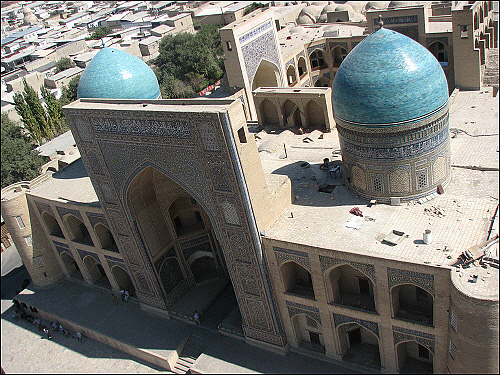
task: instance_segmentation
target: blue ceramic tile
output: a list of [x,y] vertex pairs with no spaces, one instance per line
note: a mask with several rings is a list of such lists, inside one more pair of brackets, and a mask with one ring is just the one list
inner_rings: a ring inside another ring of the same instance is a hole
[[149,66],[140,59],[130,54],[114,48],[104,48],[97,53],[85,69],[80,79],[77,92],[78,98],[102,98],[125,99],[157,99],[160,95],[160,91],[158,82],[154,73]]
[[441,107],[448,99],[448,86],[442,67],[432,54],[423,46],[411,39],[392,30],[381,28],[367,37],[352,50],[340,66],[333,83],[332,90],[332,98],[335,115],[345,120],[365,124],[387,124],[414,119],[427,114]]

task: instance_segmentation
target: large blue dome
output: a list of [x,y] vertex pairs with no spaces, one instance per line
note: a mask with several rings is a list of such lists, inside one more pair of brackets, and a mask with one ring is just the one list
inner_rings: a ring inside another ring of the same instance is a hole
[[399,122],[415,119],[430,113],[446,104],[448,99],[448,86],[442,67],[433,55],[423,46],[411,39],[397,32],[385,28],[381,28],[368,36],[353,49],[342,63],[336,74],[332,87],[332,98],[335,116],[348,121],[363,124],[381,124],[392,125]]
[[104,48],[97,53],[85,69],[80,79],[77,94],[78,98],[101,98],[124,99],[157,99],[160,95],[159,85],[156,76],[150,67],[140,59],[130,54],[114,48]]

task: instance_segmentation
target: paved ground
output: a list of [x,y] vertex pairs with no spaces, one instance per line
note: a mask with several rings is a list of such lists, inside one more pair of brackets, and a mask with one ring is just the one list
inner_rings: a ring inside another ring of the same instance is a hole
[[[354,373],[340,364],[334,364],[292,353],[284,356],[253,347],[240,340],[229,338],[197,326],[174,320],[167,320],[140,310],[135,303],[121,303],[116,307],[107,292],[67,281],[53,288],[31,292],[27,290],[18,298],[34,306],[49,312],[70,316],[73,322],[128,343],[135,343],[137,347],[142,347],[159,354],[163,351],[170,350],[179,339],[191,333],[201,336],[209,335],[212,339],[212,343],[206,351],[200,366],[205,372],[222,373],[231,368],[231,372],[288,373]],[[21,319],[15,321],[11,316],[13,311],[11,300],[2,300],[2,365],[6,373],[29,373],[50,372],[54,373],[91,372],[107,373],[112,372],[160,372],[161,370],[95,341],[87,339],[81,344],[75,339],[63,337],[60,333],[54,333],[52,341],[41,339],[36,327]]]

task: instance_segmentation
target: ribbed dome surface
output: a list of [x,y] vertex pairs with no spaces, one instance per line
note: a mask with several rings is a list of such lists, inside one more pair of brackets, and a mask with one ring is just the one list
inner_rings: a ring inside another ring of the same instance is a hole
[[448,86],[442,67],[432,54],[423,46],[409,38],[392,30],[381,28],[367,37],[354,48],[342,63],[335,77],[332,88],[332,98],[335,116],[348,121],[365,124],[391,124],[418,118],[427,114],[443,106],[448,101]]
[[148,65],[138,58],[130,54],[114,48],[104,48],[98,52],[84,70],[79,82],[77,94],[78,98],[100,98],[123,99],[157,99],[160,95],[160,91],[158,82],[154,73]]

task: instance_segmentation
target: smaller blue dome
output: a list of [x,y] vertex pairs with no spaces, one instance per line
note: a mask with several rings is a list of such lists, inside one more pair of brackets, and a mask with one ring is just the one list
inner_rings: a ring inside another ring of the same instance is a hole
[[155,74],[149,66],[140,59],[130,54],[114,48],[104,48],[97,53],[85,69],[80,79],[77,92],[77,98],[99,98],[122,99],[156,99],[160,97],[160,88]]

